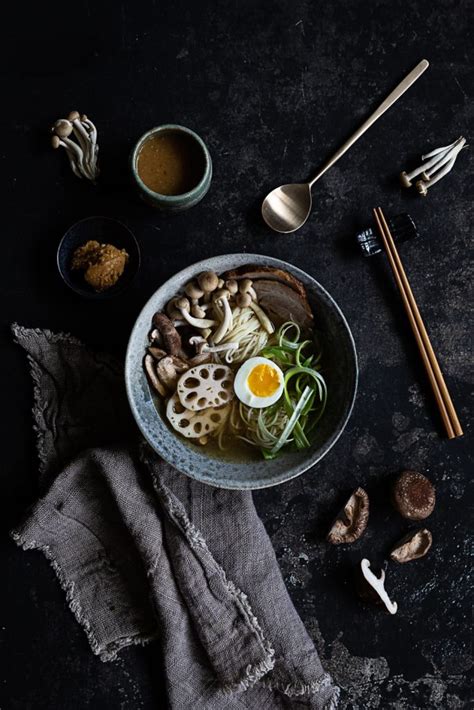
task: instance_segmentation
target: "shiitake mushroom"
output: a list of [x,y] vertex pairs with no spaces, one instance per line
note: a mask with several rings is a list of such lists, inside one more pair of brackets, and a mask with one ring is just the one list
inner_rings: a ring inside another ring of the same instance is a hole
[[395,508],[402,516],[410,520],[421,520],[426,518],[433,512],[436,500],[435,489],[431,481],[422,474],[416,471],[408,470],[402,473],[397,479],[393,487],[392,494],[392,500]]
[[327,536],[327,540],[331,543],[336,545],[353,543],[361,537],[367,526],[369,515],[369,500],[368,495],[363,488],[358,487],[352,494],[338,514]]

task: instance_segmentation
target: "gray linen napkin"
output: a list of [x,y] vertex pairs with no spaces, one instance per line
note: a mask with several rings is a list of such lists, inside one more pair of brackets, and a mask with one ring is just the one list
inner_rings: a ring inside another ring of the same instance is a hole
[[177,472],[157,457],[146,445],[138,446],[139,439],[125,399],[122,367],[110,356],[91,352],[71,336],[13,326],[15,341],[26,350],[34,383],[34,418],[40,462],[41,497],[11,537],[25,549],[40,549],[50,560],[77,620],[84,628],[93,651],[103,660],[113,660],[122,647],[158,640],[162,647],[169,704],[174,709],[309,708],[331,710],[337,707],[339,691],[321,665],[316,650],[288,596],[271,543],[256,512],[250,492],[227,491],[200,484]]

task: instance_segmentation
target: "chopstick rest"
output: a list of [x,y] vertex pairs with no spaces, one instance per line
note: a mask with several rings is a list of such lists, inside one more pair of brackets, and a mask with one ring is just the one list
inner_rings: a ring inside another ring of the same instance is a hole
[[382,209],[380,207],[373,210],[374,217],[398,288],[402,297],[402,301],[416,340],[446,431],[449,439],[464,435],[431,343],[399,255]]
[[[395,242],[400,243],[416,238],[419,234],[415,223],[410,215],[406,213],[403,213],[386,219]],[[384,249],[383,243],[380,238],[376,229],[371,226],[356,234],[356,240],[363,256],[368,257],[381,253]]]

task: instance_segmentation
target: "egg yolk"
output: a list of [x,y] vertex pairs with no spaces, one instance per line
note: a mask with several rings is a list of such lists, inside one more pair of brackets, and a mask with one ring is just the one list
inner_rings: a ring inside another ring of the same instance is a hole
[[274,368],[266,364],[259,364],[251,370],[247,380],[247,384],[252,394],[259,397],[264,397],[272,395],[278,388],[280,384],[280,381],[278,373]]

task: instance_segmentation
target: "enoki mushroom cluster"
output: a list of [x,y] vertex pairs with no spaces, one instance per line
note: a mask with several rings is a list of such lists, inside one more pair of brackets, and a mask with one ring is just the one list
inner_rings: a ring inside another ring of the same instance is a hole
[[97,135],[97,130],[94,124],[87,116],[76,111],[72,111],[67,118],[57,120],[51,129],[53,133],[51,143],[54,149],[61,147],[66,151],[72,171],[77,177],[87,179],[95,182],[99,174],[97,159],[98,152]]

